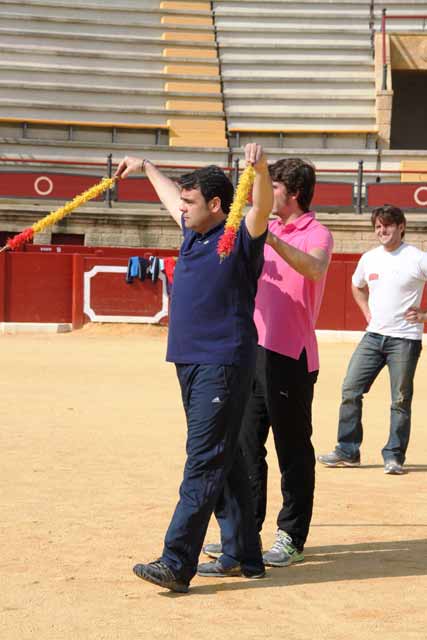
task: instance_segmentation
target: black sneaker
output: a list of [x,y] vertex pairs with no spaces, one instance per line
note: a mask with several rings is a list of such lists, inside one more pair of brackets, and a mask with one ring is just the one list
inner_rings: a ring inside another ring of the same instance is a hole
[[265,574],[265,570],[258,572],[250,572],[243,570],[239,564],[236,565],[230,568],[225,568],[218,559],[216,561],[198,564],[197,575],[204,577],[244,577],[256,579],[264,578]]
[[138,564],[133,567],[133,571],[135,575],[142,579],[175,592],[186,593],[189,591],[189,587],[188,583],[184,583],[177,580],[177,578],[173,572],[165,563],[160,560],[145,564]]

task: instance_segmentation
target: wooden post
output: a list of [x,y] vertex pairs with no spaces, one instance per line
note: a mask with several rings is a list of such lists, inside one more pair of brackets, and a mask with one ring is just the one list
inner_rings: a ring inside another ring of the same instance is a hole
[[84,302],[83,297],[84,285],[83,281],[84,271],[84,256],[79,254],[74,254],[72,258],[72,326],[73,330],[82,328],[84,324],[84,317],[83,306]]
[[0,253],[0,322],[6,322],[6,303],[7,281],[7,268],[8,252],[4,251]]

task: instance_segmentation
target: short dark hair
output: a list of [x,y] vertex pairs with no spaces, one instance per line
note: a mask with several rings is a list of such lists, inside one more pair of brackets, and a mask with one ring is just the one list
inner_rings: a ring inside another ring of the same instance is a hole
[[199,188],[206,202],[208,202],[215,197],[220,197],[222,211],[228,215],[234,194],[234,187],[230,180],[220,168],[214,165],[208,166],[183,175],[179,178],[178,183],[182,189],[189,190]]
[[[402,224],[406,227],[406,219],[403,211],[399,208],[393,205],[387,204],[383,204],[385,205],[374,208],[371,213],[371,219],[372,227],[375,228],[376,222],[379,218],[382,223],[399,225]],[[405,229],[404,229],[401,237],[403,238],[405,234]]]
[[284,184],[289,194],[294,194],[298,193],[297,200],[299,206],[303,212],[309,211],[314,192],[316,180],[315,169],[313,165],[307,161],[297,158],[285,158],[277,161],[269,167],[271,179],[276,182],[280,182]]

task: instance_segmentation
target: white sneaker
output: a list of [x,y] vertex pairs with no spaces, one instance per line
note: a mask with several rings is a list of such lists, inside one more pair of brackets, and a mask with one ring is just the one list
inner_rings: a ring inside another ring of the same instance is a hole
[[389,460],[385,462],[384,471],[385,474],[396,475],[403,475],[405,472],[402,465],[397,461],[395,460]]

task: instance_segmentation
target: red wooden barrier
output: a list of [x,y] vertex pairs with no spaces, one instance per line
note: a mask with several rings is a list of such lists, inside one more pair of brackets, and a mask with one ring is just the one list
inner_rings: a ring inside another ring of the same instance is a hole
[[[25,251],[0,253],[0,322],[38,322],[71,323],[77,328],[89,321],[124,322],[167,322],[167,299],[165,274],[154,284],[149,278],[143,282],[135,279],[131,285],[125,282],[128,258],[137,255],[147,258],[151,255],[165,256],[176,255],[176,251],[150,249],[75,247],[73,254],[69,246],[49,247],[50,251],[43,253],[43,246],[26,246]],[[359,257],[357,254],[335,254],[329,269],[323,302],[317,325],[318,329],[343,330],[364,330],[367,325],[351,294],[351,277]],[[423,306],[427,306],[427,293],[423,299]]]
[[[101,179],[102,175],[69,174],[49,171],[43,172],[33,172],[10,170],[0,170],[0,197],[41,199],[46,200],[53,199],[67,201],[94,185]],[[354,209],[354,183],[332,182],[317,182],[313,200],[313,208],[332,210],[336,209],[345,210],[350,210]],[[149,180],[145,177],[131,177],[116,182],[114,193],[114,199],[119,202],[131,202],[160,203],[159,199]],[[102,195],[96,200],[102,200]]]
[[[41,199],[46,200],[53,199],[67,201],[95,184],[103,177],[99,174],[93,175],[64,173],[51,171],[24,171],[1,169],[0,174],[0,197]],[[370,208],[390,202],[407,210],[427,209],[427,183],[388,183],[374,183],[366,185],[366,207]],[[346,182],[318,181],[314,189],[313,209],[338,210],[354,210],[354,182]],[[115,199],[120,202],[135,202],[158,203],[159,199],[147,177],[131,177],[122,181],[117,181],[115,188]],[[103,200],[102,195],[97,200]]]
[[27,253],[22,252],[18,253],[7,252],[5,256],[6,274],[6,281],[4,291],[4,310],[3,321],[14,322],[65,323],[71,321],[72,281],[72,255],[58,255],[53,256]]
[[93,247],[77,245],[62,245],[40,244],[27,244],[17,250],[17,252],[44,253],[53,254],[60,253],[86,255],[95,255],[101,257],[122,257],[127,259],[132,256],[148,257],[154,255],[159,257],[174,256],[178,256],[178,250],[172,249],[165,249],[145,247],[144,248],[116,247]]
[[116,322],[165,322],[168,314],[168,301],[166,279],[164,272],[159,274],[159,279],[153,283],[149,277],[142,281],[136,278],[129,285],[126,281],[127,261],[122,258],[98,258],[86,256],[84,260],[84,291],[83,295],[84,305],[83,309],[87,318],[93,321]]
[[366,193],[367,205],[369,208],[383,205],[385,203],[391,203],[405,210],[427,210],[427,183],[382,183],[368,184],[366,187]]
[[[0,197],[53,199],[60,200],[70,200],[80,193],[90,188],[103,178],[99,175],[81,175],[50,172],[33,172],[3,171],[0,172]],[[102,200],[104,196],[99,196],[96,200]]]
[[8,275],[7,264],[7,256],[5,252],[0,254],[0,321],[5,321],[6,313],[6,292]]
[[152,249],[77,247],[63,246],[59,247],[27,246],[24,251],[0,253],[0,322],[38,322],[71,323],[77,328],[92,318],[101,321],[154,322],[166,323],[167,319],[166,277],[163,272],[155,284],[148,278],[143,283],[135,278],[132,284],[125,283],[128,260],[132,255],[148,258],[152,255],[162,257],[177,255],[177,251]]
[[116,181],[115,190],[116,194],[115,199],[120,202],[134,202],[159,203],[160,201],[157,194],[148,178],[131,178]]
[[83,286],[84,280],[84,256],[76,253],[72,255],[72,285],[71,320],[74,330],[80,328],[85,324],[84,311],[84,290]]
[[324,182],[317,182],[315,188],[312,204],[312,208],[315,210],[324,208],[330,210],[330,209],[351,210],[354,208],[354,184],[352,183]]

